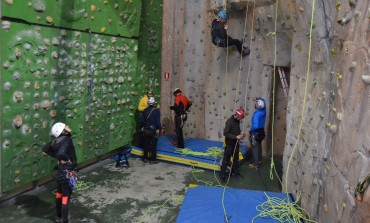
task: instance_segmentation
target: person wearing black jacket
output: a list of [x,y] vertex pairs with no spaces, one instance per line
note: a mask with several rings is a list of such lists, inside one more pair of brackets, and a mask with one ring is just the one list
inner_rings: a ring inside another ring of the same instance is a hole
[[145,164],[148,160],[150,164],[155,164],[159,162],[156,159],[156,148],[159,134],[161,133],[162,128],[160,120],[160,110],[155,107],[155,98],[151,96],[148,100],[148,104],[149,106],[145,109],[141,115],[140,120],[140,125],[142,130],[144,149],[143,147],[144,152],[142,160]]
[[47,154],[57,159],[58,163],[57,169],[54,174],[54,177],[57,183],[56,198],[55,204],[57,217],[57,222],[68,223],[68,206],[69,202],[72,192],[75,188],[76,178],[77,158],[71,135],[71,130],[68,125],[60,122],[54,124],[51,130],[52,135],[55,137],[55,140],[45,145],[42,150]]
[[247,47],[243,48],[243,42],[237,39],[234,39],[227,35],[226,29],[227,29],[226,21],[227,19],[227,14],[225,10],[221,10],[218,14],[216,19],[213,20],[211,25],[211,29],[212,43],[216,46],[222,47],[227,48],[225,47],[235,46],[240,54],[240,55],[245,56],[249,55],[250,51]]
[[[235,111],[235,114],[230,117],[227,121],[224,129],[224,133],[226,144],[222,161],[221,169],[220,174],[220,178],[222,182],[226,182],[226,170],[227,166],[231,166],[231,174],[235,176],[239,175],[238,169],[239,147],[239,141],[245,137],[245,133],[241,131],[240,126],[240,120],[245,117],[245,112],[241,107]],[[233,160],[231,165],[230,161],[231,157]]]

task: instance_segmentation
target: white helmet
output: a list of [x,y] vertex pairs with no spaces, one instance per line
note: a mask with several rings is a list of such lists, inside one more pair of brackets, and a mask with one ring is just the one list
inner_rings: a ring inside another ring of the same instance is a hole
[[155,98],[153,97],[149,97],[148,102],[147,101],[148,105],[154,105],[155,103]]
[[257,99],[256,102],[256,108],[259,109],[264,109],[265,108],[265,104],[263,100],[259,99]]
[[58,122],[59,123],[55,123],[52,127],[51,132],[53,136],[58,137],[60,136],[64,129],[66,125],[64,123]]

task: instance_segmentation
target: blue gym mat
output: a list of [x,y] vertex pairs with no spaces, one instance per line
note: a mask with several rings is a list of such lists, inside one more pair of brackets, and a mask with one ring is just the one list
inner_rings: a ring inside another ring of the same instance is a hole
[[[220,159],[215,159],[214,157],[210,156],[183,155],[175,152],[176,146],[172,145],[175,137],[170,135],[161,135],[158,140],[157,145],[157,159],[161,160],[197,167],[213,170],[220,170]],[[208,140],[193,138],[187,138],[184,142],[185,148],[190,149],[195,152],[206,152],[209,148],[213,147],[217,147],[223,150],[223,142]],[[245,145],[241,145],[240,152],[245,159],[251,152]],[[133,146],[131,153],[138,156],[143,156],[143,149],[138,147]]]
[[[193,188],[189,188],[187,192],[176,221],[176,223],[225,223],[224,210],[222,206],[222,200],[223,188],[219,187],[202,186],[198,186]],[[270,197],[274,197],[282,199],[286,199],[288,196],[290,201],[294,200],[291,196],[283,193],[267,192],[253,190],[237,189],[227,188],[225,192],[224,201],[226,213],[229,223],[251,223],[253,218],[260,213],[255,208],[267,200],[265,193]],[[277,223],[279,222],[268,217],[262,218],[259,217],[254,220],[254,223]]]

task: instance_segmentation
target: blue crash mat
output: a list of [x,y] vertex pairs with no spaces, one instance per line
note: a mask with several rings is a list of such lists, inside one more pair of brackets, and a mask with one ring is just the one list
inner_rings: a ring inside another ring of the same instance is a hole
[[[159,137],[157,144],[157,159],[161,160],[202,168],[213,170],[220,170],[219,164],[220,160],[210,156],[183,155],[175,152],[176,148],[173,144],[175,137],[170,135],[163,135]],[[217,147],[223,150],[223,142],[208,140],[193,138],[187,138],[184,142],[185,148],[190,149],[195,152],[207,152],[208,149],[212,147]],[[138,147],[132,146],[132,154],[139,156],[143,155],[143,149]],[[246,146],[242,145],[240,150],[243,157],[247,157],[250,153],[250,149],[246,148]]]
[[[189,188],[187,192],[177,219],[176,223],[225,223],[224,212],[222,205],[222,200],[223,188],[219,187],[202,186],[198,186],[193,188]],[[224,201],[226,213],[229,223],[251,223],[253,218],[259,214],[256,207],[268,200],[265,193],[270,197],[274,197],[282,199],[289,197],[290,201],[294,199],[289,195],[282,193],[257,191],[253,190],[238,189],[226,188]],[[259,217],[254,220],[254,223],[277,223],[279,222],[268,217],[262,218]]]

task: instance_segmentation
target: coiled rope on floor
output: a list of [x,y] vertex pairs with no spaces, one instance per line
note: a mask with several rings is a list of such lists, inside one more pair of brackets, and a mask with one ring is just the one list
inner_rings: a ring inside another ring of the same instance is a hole
[[167,199],[163,204],[159,205],[155,205],[148,208],[144,213],[138,220],[137,223],[143,222],[143,219],[156,210],[164,207],[167,203],[172,201],[175,205],[179,205],[182,204],[183,201],[185,196],[183,195],[176,195],[178,196],[174,196]]
[[209,147],[206,152],[197,152],[192,150],[188,148],[178,148],[175,150],[175,154],[176,153],[183,155],[202,156],[210,156],[216,158],[221,158],[223,155],[223,149],[222,149],[218,147]]
[[300,207],[297,203],[298,199],[299,201],[300,194],[296,202],[291,202],[288,197],[283,199],[274,197],[270,197],[265,193],[267,201],[257,206],[256,208],[260,213],[252,219],[252,223],[258,218],[262,218],[267,217],[275,220],[282,223],[291,223],[312,222],[316,221],[310,220],[309,213],[304,209]]
[[86,182],[78,180],[75,185],[76,191],[81,191],[86,190],[90,188],[95,184],[91,182]]

